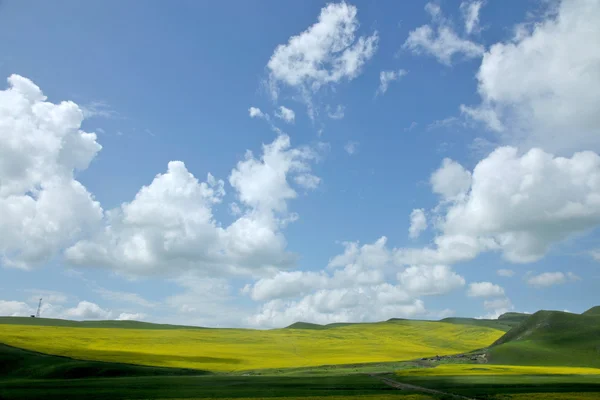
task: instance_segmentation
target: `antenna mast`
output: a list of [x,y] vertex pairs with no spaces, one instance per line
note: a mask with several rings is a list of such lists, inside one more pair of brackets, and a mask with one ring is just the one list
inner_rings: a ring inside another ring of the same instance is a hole
[[36,318],[39,318],[40,316],[42,301],[42,297],[41,299],[40,297],[39,302],[36,314]]

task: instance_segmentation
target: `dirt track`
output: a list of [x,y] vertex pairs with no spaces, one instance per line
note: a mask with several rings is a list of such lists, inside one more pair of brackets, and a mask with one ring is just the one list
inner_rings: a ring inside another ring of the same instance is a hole
[[456,399],[467,400],[477,400],[477,399],[440,391],[423,387],[410,384],[403,383],[386,377],[380,376],[376,374],[368,374],[372,377],[380,380],[384,383],[390,386],[400,390],[407,390],[420,392],[432,394],[449,396]]

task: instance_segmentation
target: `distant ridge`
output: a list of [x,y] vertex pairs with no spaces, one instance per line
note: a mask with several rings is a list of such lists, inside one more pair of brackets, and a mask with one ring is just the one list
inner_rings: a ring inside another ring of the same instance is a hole
[[0,325],[4,324],[21,325],[46,326],[77,327],[75,328],[111,328],[134,329],[154,329],[158,330],[173,329],[210,329],[201,327],[180,325],[158,324],[146,322],[134,321],[119,321],[115,320],[93,321],[76,321],[59,319],[43,318],[19,317],[0,317]]

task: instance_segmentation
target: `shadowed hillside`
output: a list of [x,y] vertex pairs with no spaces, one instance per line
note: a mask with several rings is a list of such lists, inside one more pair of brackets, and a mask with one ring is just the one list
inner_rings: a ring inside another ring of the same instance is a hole
[[582,315],[556,311],[538,311],[522,323],[512,329],[494,343],[488,353],[488,360],[493,363],[500,364],[580,366],[600,367],[600,315],[595,315],[588,313]]
[[203,371],[174,368],[164,368],[94,361],[85,361],[34,352],[0,344],[0,379],[26,378],[39,379],[69,379],[99,377],[151,376],[166,375],[202,375],[207,373]]

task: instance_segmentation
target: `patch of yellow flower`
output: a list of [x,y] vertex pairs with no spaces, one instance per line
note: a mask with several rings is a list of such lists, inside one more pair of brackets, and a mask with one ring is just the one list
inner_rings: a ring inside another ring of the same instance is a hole
[[232,372],[255,369],[300,367],[408,360],[423,357],[460,353],[488,346],[505,333],[491,328],[424,321],[395,321],[369,324],[357,324],[322,330],[292,329],[259,330],[243,329],[189,329],[155,330],[112,328],[80,328],[45,326],[0,325],[0,342],[17,347],[44,353],[86,360],[95,360],[157,366],[189,368],[212,371]]

